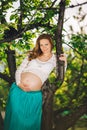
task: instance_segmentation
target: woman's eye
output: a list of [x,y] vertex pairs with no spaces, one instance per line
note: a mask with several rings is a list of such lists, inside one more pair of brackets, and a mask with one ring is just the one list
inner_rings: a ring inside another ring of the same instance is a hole
[[45,45],[40,45],[40,47],[44,46],[48,46],[48,44],[43,44]]
[[44,44],[47,46],[49,44]]

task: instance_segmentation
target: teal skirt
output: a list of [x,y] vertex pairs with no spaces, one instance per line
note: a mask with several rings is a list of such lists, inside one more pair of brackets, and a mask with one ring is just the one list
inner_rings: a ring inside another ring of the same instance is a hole
[[7,104],[6,106],[6,110],[4,122],[4,130],[40,130],[41,126],[42,109],[42,92],[40,91],[32,91],[26,92],[19,88],[16,84],[17,83],[13,83],[11,87],[10,92],[8,98]]

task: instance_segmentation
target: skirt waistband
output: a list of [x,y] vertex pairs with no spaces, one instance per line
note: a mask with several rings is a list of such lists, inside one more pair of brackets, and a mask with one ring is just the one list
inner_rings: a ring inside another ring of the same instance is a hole
[[[26,93],[40,93],[42,91],[40,90],[32,90],[28,91],[23,91]],[[16,83],[15,81],[12,85],[12,86],[16,86],[17,88],[21,89]]]
[[26,93],[38,93],[42,91],[40,90],[35,90],[37,91],[29,90],[31,91],[26,91]]

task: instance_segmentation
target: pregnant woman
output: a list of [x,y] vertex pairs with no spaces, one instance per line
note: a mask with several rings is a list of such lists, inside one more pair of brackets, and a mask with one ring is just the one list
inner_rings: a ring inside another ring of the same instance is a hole
[[[41,88],[43,84],[47,79],[49,75],[56,65],[56,58],[54,54],[52,52],[53,47],[53,43],[51,38],[50,35],[46,34],[41,34],[37,39],[35,48],[27,55],[21,64],[16,71],[15,77],[16,79],[16,83],[13,83],[10,90],[6,107],[6,110],[4,122],[4,130],[40,130],[41,125],[42,109],[42,95]],[[65,61],[65,67],[66,65],[66,58],[62,53],[62,56],[60,56],[60,60]]]

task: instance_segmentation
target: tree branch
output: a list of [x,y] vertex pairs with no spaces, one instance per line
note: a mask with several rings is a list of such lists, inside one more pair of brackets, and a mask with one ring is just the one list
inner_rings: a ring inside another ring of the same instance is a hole
[[71,48],[73,49],[71,50],[74,50],[76,52],[85,59],[87,60],[87,58],[83,55],[77,50],[75,50],[77,49],[73,47],[67,43],[63,43],[66,45]]
[[[49,22],[48,24],[46,23],[47,24],[43,24],[40,22],[38,23],[28,24],[30,25],[27,24],[24,29],[21,29],[21,30],[18,34],[14,36],[9,38],[9,37],[5,39],[0,40],[0,43],[8,42],[12,42],[10,41],[14,40],[18,38],[21,38],[23,33],[28,30],[29,30],[40,27],[47,27],[51,29],[53,27],[49,26]],[[27,29],[26,27],[27,25]],[[26,28],[26,29],[25,30],[25,28]]]
[[[38,10],[58,10],[58,8],[54,7],[48,7],[44,8],[46,7],[43,8],[39,7]],[[87,4],[87,2],[85,2],[80,4],[74,5],[72,5],[68,7],[66,7],[66,9],[71,8],[77,7],[80,6]]]
[[7,22],[5,18],[5,15],[3,15],[4,10],[3,12],[4,9],[3,4],[4,6],[4,2],[5,1],[1,0],[1,4],[0,15],[0,20],[1,24],[6,24]]
[[22,0],[20,0],[20,15],[18,21],[18,25],[17,26],[18,32],[20,32],[22,27],[22,22],[23,10],[22,11],[23,4]]
[[48,8],[52,8],[57,1],[58,0],[54,0],[55,1],[51,3],[53,4]]
[[74,5],[72,5],[67,8],[72,8],[80,6],[87,4],[87,2],[85,2],[80,4]]
[[11,77],[10,77],[6,74],[4,74],[0,72],[0,78],[1,78],[6,81],[10,83],[11,83]]
[[[71,127],[71,126],[73,126],[76,122],[83,114],[87,114],[87,103],[79,107],[78,107],[78,109],[76,109],[73,113],[63,117],[63,116],[59,116],[58,112],[59,113],[58,111],[56,111],[54,112],[54,120],[56,125],[55,125],[55,128],[53,130],[58,130],[59,129],[59,130],[65,130]],[[61,128],[58,127],[62,126]],[[78,112],[78,111],[80,111]],[[61,124],[61,123],[63,123]],[[62,124],[64,124],[62,125]],[[56,118],[55,118],[56,117]],[[61,124],[61,125],[60,124]]]

